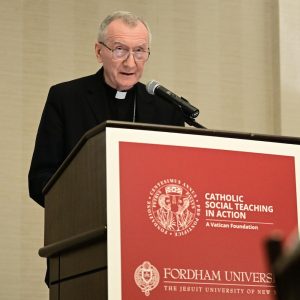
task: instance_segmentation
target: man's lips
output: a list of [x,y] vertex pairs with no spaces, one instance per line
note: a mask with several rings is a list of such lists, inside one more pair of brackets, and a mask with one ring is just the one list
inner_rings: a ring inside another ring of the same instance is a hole
[[120,72],[121,75],[127,76],[131,76],[135,74],[134,72]]

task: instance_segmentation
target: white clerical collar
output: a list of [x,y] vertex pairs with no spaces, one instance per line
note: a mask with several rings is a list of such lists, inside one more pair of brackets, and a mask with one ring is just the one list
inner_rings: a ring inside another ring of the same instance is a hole
[[125,99],[127,94],[127,91],[117,91],[115,95],[115,98],[118,99]]

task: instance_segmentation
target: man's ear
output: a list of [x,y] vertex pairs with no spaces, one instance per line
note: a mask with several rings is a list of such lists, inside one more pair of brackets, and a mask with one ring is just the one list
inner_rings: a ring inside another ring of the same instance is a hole
[[102,49],[102,45],[98,42],[96,42],[95,45],[95,51],[96,57],[98,62],[101,63],[103,62],[102,57],[101,51]]

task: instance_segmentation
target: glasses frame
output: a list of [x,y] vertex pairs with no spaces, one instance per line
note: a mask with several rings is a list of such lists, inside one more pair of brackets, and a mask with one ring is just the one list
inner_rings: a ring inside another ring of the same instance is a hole
[[150,54],[150,50],[148,47],[148,51],[144,50],[140,52],[148,53],[148,57],[144,60],[142,60],[136,59],[135,54],[137,52],[128,50],[128,52],[127,56],[125,56],[121,58],[117,58],[117,59],[113,57],[114,53],[114,51],[117,49],[113,49],[108,46],[103,42],[99,42],[99,44],[103,45],[106,48],[110,51],[111,51],[112,55],[112,58],[115,60],[127,60],[131,53],[133,54],[133,57],[135,61],[140,62],[146,62],[149,58]]

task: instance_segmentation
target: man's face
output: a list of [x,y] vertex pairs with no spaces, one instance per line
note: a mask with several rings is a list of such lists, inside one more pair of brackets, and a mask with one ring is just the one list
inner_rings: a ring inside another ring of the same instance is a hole
[[[127,58],[116,60],[112,58],[112,52],[104,46],[96,42],[95,49],[97,58],[99,62],[103,64],[105,82],[110,86],[118,90],[128,90],[139,81],[143,73],[145,61],[135,61],[132,52]],[[148,32],[145,26],[140,22],[134,27],[130,27],[121,20],[117,19],[110,23],[107,28],[106,35],[106,39],[104,42],[109,48],[114,49],[119,46],[124,47],[132,51],[141,48],[147,50],[149,46],[148,36]]]

